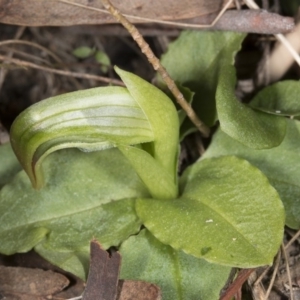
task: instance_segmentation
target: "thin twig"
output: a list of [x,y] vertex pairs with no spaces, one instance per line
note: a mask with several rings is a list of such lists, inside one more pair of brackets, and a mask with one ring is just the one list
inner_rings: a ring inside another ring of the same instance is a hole
[[234,0],[236,8],[238,9],[236,10],[241,10],[241,4],[239,0]]
[[0,60],[4,61],[8,61],[15,64],[19,66],[32,68],[41,70],[64,76],[71,76],[76,78],[80,78],[94,80],[116,85],[123,86],[125,85],[122,81],[115,79],[111,79],[106,77],[89,74],[80,73],[76,72],[61,70],[51,68],[43,66],[42,66],[29,62],[18,59],[6,57],[7,56],[0,55]]
[[[8,46],[3,46],[3,49],[1,46],[0,50],[7,52],[9,51],[13,51],[16,56],[17,54],[18,58],[19,59],[23,59],[21,58],[28,60],[36,61],[36,63],[39,63],[47,65],[51,67],[53,64],[48,60],[44,58],[38,56],[34,54],[30,54],[27,52],[22,51],[20,50],[16,50],[16,48]],[[63,63],[59,63],[57,64],[61,64]]]
[[154,54],[139,32],[136,27],[127,20],[117,9],[113,7],[109,0],[101,0],[106,9],[126,28],[138,45],[143,53],[145,54],[148,60],[156,71],[160,74],[165,83],[176,99],[179,104],[196,127],[205,137],[209,137],[210,130],[198,117],[195,112],[190,105],[184,98],[183,94],[179,90],[174,82],[169,75],[166,70],[161,64],[158,58]]
[[[0,71],[0,91],[2,88],[2,86],[4,82],[5,78],[7,74],[7,70],[4,69]],[[15,38],[16,40],[20,38],[24,32],[24,31],[26,27],[22,26],[23,27],[19,27],[15,35]],[[7,54],[7,57],[12,58],[14,53],[15,52],[11,51]]]
[[290,270],[289,263],[286,251],[283,242],[281,246],[281,247],[283,255],[285,260],[287,275],[289,283],[290,291],[290,300],[294,300],[294,295],[291,276]]
[[286,251],[289,247],[290,247],[293,242],[294,242],[299,238],[300,234],[300,230],[297,231],[297,232],[292,238],[285,246]]
[[271,266],[270,266],[266,268],[259,277],[258,277],[254,283],[254,285],[258,285],[263,279],[269,271],[271,268]]
[[291,45],[288,40],[287,40],[283,34],[275,34],[275,37],[285,46],[288,51],[292,56],[295,60],[300,67],[300,59],[299,55]]
[[277,255],[276,260],[274,264],[274,270],[272,275],[271,280],[269,284],[268,288],[265,295],[264,300],[268,300],[270,294],[275,281],[275,280],[279,266],[281,257],[281,252],[279,251]]
[[[21,40],[17,40],[13,39],[14,40],[7,40],[0,42],[0,47],[9,44],[18,44],[30,46],[38,49],[45,52],[47,54],[51,57],[56,61],[61,64],[63,64],[63,61],[54,53],[45,47],[33,42]],[[73,77],[71,77],[71,82],[72,80],[78,90],[79,89],[82,88],[81,87],[77,80]],[[65,71],[69,71],[65,66],[64,69]],[[37,56],[36,58],[35,56],[35,60],[38,60]]]
[[234,281],[229,287],[226,291],[226,293],[219,299],[222,300],[228,300],[232,299],[232,298],[242,286],[245,281],[247,280],[250,275],[255,269],[242,269],[238,274],[238,275]]
[[263,300],[264,298],[265,293],[265,289],[262,283],[255,285],[255,281],[257,280],[258,276],[259,268],[249,275],[247,282],[251,290],[253,300]]
[[[264,298],[266,300],[268,299],[270,293],[275,280],[276,275],[278,270],[281,257],[281,255],[280,251],[279,251],[276,258],[274,270],[272,276],[272,278],[267,291]],[[286,251],[293,242],[298,238],[300,234],[300,229],[286,245],[282,245],[282,251],[284,255],[285,259],[286,263],[288,258],[287,259]],[[258,285],[265,276],[270,269],[272,267],[268,267],[259,277],[255,282],[254,284],[255,286]],[[289,279],[289,283],[291,287],[291,283],[292,284],[290,280],[291,279],[289,266],[287,264],[287,275]]]
[[0,43],[0,47],[5,45],[12,44],[18,44],[30,46],[38,49],[45,52],[55,60],[60,63],[62,63],[62,61],[58,56],[48,49],[47,48],[40,45],[39,44],[28,41],[21,40],[17,40],[13,39],[14,40],[9,40],[1,41]]

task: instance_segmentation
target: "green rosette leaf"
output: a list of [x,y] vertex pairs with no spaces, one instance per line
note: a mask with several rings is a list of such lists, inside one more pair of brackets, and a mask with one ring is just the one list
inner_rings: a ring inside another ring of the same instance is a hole
[[203,258],[210,262],[226,265],[247,268],[255,267],[272,263],[274,257],[277,252],[282,240],[285,215],[282,203],[275,189],[271,186],[266,177],[261,171],[246,161],[232,156],[226,156],[218,158],[205,159],[193,165],[183,178],[183,191],[180,198],[169,201],[160,201],[153,199],[137,199],[136,204],[136,210],[139,217],[150,232],[163,243],[199,258]]

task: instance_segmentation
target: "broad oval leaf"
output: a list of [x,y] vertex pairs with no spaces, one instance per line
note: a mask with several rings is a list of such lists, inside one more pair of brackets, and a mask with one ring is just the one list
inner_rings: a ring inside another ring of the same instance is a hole
[[282,143],[277,147],[271,149],[255,150],[249,148],[236,141],[223,132],[219,129],[214,136],[212,142],[203,157],[208,158],[229,155],[235,155],[247,160],[261,170],[268,178],[270,182],[277,190],[283,202],[286,212],[286,225],[294,229],[300,229],[300,169],[299,167],[300,155],[299,151],[300,147],[300,122],[295,120],[287,120],[287,130],[286,135]]
[[91,239],[96,238],[101,241],[101,246],[106,249],[112,246],[117,246],[129,236],[138,232],[141,224],[135,213],[134,206],[134,199],[123,199],[114,201],[101,205],[95,206],[92,213],[89,209],[85,209],[80,213],[75,213],[72,215],[66,211],[66,216],[61,216],[57,219],[45,221],[47,232],[46,237],[34,247],[36,252],[55,265],[85,280],[87,277],[90,259],[90,252],[89,243]]
[[162,242],[197,257],[201,257],[211,262],[227,265],[248,268],[272,263],[273,258],[278,250],[282,239],[285,215],[282,203],[276,191],[269,183],[266,177],[256,168],[244,160],[230,156],[204,160],[195,164],[189,172],[186,179],[186,184],[181,198],[170,201],[160,201],[152,199],[138,199],[136,203],[136,211],[143,222],[153,235]]
[[136,236],[132,236],[122,244],[120,250],[122,257],[122,265],[120,277],[123,279],[142,280],[157,284],[161,288],[163,300],[181,300],[185,299],[210,300],[215,300],[219,299],[219,293],[221,289],[225,284],[228,278],[231,268],[209,263],[207,261],[188,255],[181,251],[175,251],[172,247],[163,244],[159,241],[147,230],[143,230]]
[[291,80],[287,80],[285,81],[279,82],[269,86],[260,91],[253,99],[250,103],[250,106],[256,109],[272,114],[287,116],[300,116],[300,85],[299,81]]
[[13,124],[11,130],[11,140],[12,146],[17,156],[28,175],[34,187],[39,188],[43,185],[43,180],[41,170],[41,165],[43,158],[52,152],[64,148],[77,147],[88,151],[99,150],[115,146],[119,143],[122,144],[133,144],[152,141],[154,136],[147,118],[139,106],[126,89],[119,87],[108,87],[104,88],[97,88],[65,94],[47,99],[32,106],[20,114]]
[[220,125],[223,131],[236,140],[250,148],[257,149],[273,148],[279,145],[282,141],[285,135],[286,129],[286,121],[284,118],[253,110],[252,108],[242,103],[235,97],[234,88],[236,81],[234,67],[231,65],[220,69],[218,85],[216,93],[217,109]]
[[128,161],[118,149],[112,149],[89,153],[84,153],[76,149],[64,149],[52,154],[45,159],[44,164],[48,183],[46,187],[41,190],[33,189],[27,176],[23,170],[17,174],[11,182],[3,187],[0,193],[0,235],[0,252],[8,255],[18,252],[26,252],[42,242],[42,247],[52,251],[51,261],[59,265],[61,253],[73,253],[76,257],[76,251],[89,246],[89,242],[93,237],[98,239],[104,247],[117,246],[130,235],[138,232],[141,225],[140,221],[135,212],[134,201],[136,197],[149,196],[148,192],[138,176]]

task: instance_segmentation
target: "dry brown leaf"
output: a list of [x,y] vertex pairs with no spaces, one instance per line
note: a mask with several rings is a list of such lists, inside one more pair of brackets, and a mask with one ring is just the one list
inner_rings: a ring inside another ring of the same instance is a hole
[[[74,6],[54,0],[0,0],[0,22],[9,24],[29,26],[65,26],[83,24],[98,24],[113,23],[116,21],[108,14],[107,14]],[[111,2],[124,14],[142,17],[150,19],[169,20],[187,19],[214,13],[217,13],[223,5],[223,0],[212,0],[208,1],[204,0],[155,0],[151,1],[145,0],[133,0],[129,1],[117,0]],[[92,7],[103,9],[101,1],[93,0],[69,0],[72,2]],[[134,22],[137,20],[130,20]]]
[[121,264],[121,255],[117,252],[113,252],[111,255],[105,250],[101,246],[96,240],[92,240],[90,244],[91,255],[90,264],[90,268],[86,288],[84,292],[82,300],[94,300],[98,299],[107,300],[129,300],[133,299],[138,300],[161,300],[160,288],[154,284],[142,281],[126,280],[119,280],[119,272]]
[[157,285],[150,283],[142,281],[124,280],[125,281],[121,280],[119,282],[119,295],[117,299],[118,300],[129,300],[133,299],[138,300],[160,300],[161,298],[161,294],[160,289]]
[[[0,265],[12,266],[16,266],[25,268],[36,269],[50,270],[56,273],[58,273],[63,275],[69,279],[71,283],[67,287],[51,296],[38,296],[34,297],[31,295],[28,296],[29,300],[39,300],[44,298],[56,300],[69,299],[77,297],[83,293],[85,286],[84,282],[80,279],[69,273],[68,273],[53,265],[40,256],[32,250],[25,253],[17,253],[10,256],[0,255]],[[12,300],[12,294],[8,297],[4,300]],[[0,291],[0,299],[2,300],[1,295],[4,296]],[[22,299],[22,300],[26,300],[25,294]],[[16,297],[16,295],[13,296]]]
[[113,252],[111,257],[108,252],[102,248],[100,244],[96,240],[92,240],[90,244],[90,257],[91,255],[90,264],[90,268],[86,288],[83,296],[83,300],[97,300],[95,299],[115,300],[117,296],[117,289],[119,276],[119,272],[121,263],[121,255],[117,252]]
[[60,291],[69,285],[69,281],[64,275],[51,271],[46,271],[39,269],[34,269],[18,267],[12,267],[0,266],[0,294],[6,297],[5,299],[9,300],[16,299],[25,300],[29,299],[33,300],[42,299],[46,299],[47,296],[52,295]]

